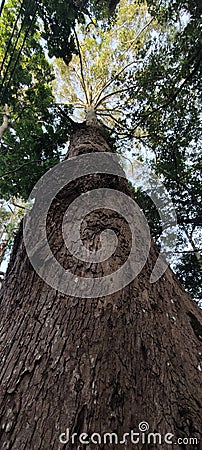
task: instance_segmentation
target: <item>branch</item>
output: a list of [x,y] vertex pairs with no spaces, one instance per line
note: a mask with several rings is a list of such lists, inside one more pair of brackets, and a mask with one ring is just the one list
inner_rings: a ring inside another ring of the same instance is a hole
[[12,205],[18,208],[29,211],[30,209],[21,205],[18,204],[14,202],[12,202]]
[[10,114],[9,108],[7,104],[5,104],[4,111],[2,112],[3,116],[3,122],[1,126],[0,127],[0,141],[2,138],[4,133],[8,127],[9,124]]
[[196,246],[192,238],[191,234],[189,234],[187,230],[184,226],[183,224],[182,227],[182,228],[184,232],[187,237],[187,238],[193,249],[193,252],[199,263],[201,262],[201,256],[199,252],[199,250]]
[[[176,178],[175,176],[175,180],[178,185],[178,193],[180,198],[181,192],[180,185],[188,192],[192,200],[192,203],[196,205],[198,205],[199,200],[194,194],[190,188],[189,189],[188,183],[183,182],[183,181],[178,174]],[[164,169],[162,173],[166,175],[170,178],[171,174],[166,170]],[[188,221],[186,220],[187,223],[189,223],[189,218]]]
[[[98,96],[97,101],[99,100],[100,96],[103,92],[118,76],[127,68],[132,64],[136,62],[134,61],[131,63],[130,63],[123,68],[118,72],[116,74],[109,82],[104,85]],[[137,39],[148,26],[149,28],[149,26],[154,19],[155,18],[151,18],[149,22],[142,28],[132,41],[130,41],[130,45],[129,46],[122,54],[123,55],[129,51],[129,50],[133,45]],[[93,99],[93,100],[95,99],[97,94],[96,94]],[[141,62],[141,59],[140,61],[137,62]]]
[[97,110],[98,114],[100,112],[104,112],[108,111],[106,112],[111,112],[122,113],[122,109],[120,109],[115,106],[111,108],[110,108],[103,106],[104,107],[99,107]]
[[80,64],[81,76],[82,80],[83,88],[85,95],[87,103],[88,105],[89,103],[89,102],[86,88],[84,76],[83,67],[82,57],[80,49],[80,46],[77,34],[74,28],[74,33],[77,45],[79,57]]
[[3,262],[5,255],[7,251],[7,246],[9,242],[9,238],[8,236],[5,240],[0,243],[0,265]]
[[[200,67],[201,59],[201,55],[199,55],[199,58],[194,68],[184,80],[177,90],[171,95],[168,97],[167,101],[158,107],[154,109],[144,116],[144,119],[148,117],[149,117],[163,108],[165,108],[171,104],[176,98],[186,84],[195,74]],[[142,120],[138,122],[138,123],[134,128],[130,130],[130,133],[136,130],[142,122]]]
[[[92,100],[93,102],[95,98],[96,100],[97,95],[99,94],[99,89],[100,87],[104,82],[106,85],[107,81],[107,76],[105,76],[103,80],[101,77],[101,80],[97,83],[95,87],[96,91],[94,97],[93,96]],[[97,82],[98,80],[95,76],[95,81]],[[102,93],[102,90],[101,91]]]
[[7,204],[7,206],[10,210],[13,215],[14,213],[14,212],[9,204]]
[[124,88],[110,93],[105,95],[106,96],[102,97],[96,105],[96,110],[99,106],[100,105],[104,102],[102,101],[104,101],[108,98],[117,94],[121,94],[120,93],[129,91],[133,86],[134,88],[134,85],[129,86],[131,87]]
[[174,251],[175,254],[181,254],[190,253],[194,253],[194,250],[185,250],[183,251]]
[[84,84],[83,86],[84,80],[79,74],[75,67],[69,64],[69,69],[70,69],[75,73],[76,77],[78,77],[79,82],[82,89],[84,89]]
[[134,43],[137,39],[148,26],[149,28],[149,26],[154,19],[154,17],[152,17],[149,22],[145,24],[145,25],[138,33],[132,41],[128,41],[125,43],[129,42],[131,43],[127,50],[123,53],[123,54],[129,50],[131,46],[133,46]]
[[64,103],[58,103],[60,104],[56,104],[57,108],[59,109],[61,113],[67,120],[68,122],[69,120],[70,124],[74,126],[75,125],[75,121],[68,115],[65,114],[65,113],[59,105],[67,105]]
[[14,173],[20,170],[22,170],[20,169],[30,164],[36,163],[39,162],[41,163],[41,160],[33,160],[35,161],[30,161],[26,163],[22,164],[22,165],[15,169],[13,169],[5,173],[3,174],[5,175],[0,176],[0,179],[2,179],[6,176],[12,173]]
[[107,112],[106,113],[104,112],[100,112],[99,115],[107,117],[109,117],[116,123],[117,123],[118,126],[124,128],[124,126],[120,123],[119,122],[113,115]]
[[[104,85],[100,92],[98,96],[97,101],[98,102],[102,94],[106,88],[110,86],[111,83],[116,80],[119,75],[121,75],[121,73],[125,71],[128,67],[134,64],[138,64],[138,63],[142,62],[142,60],[136,61],[138,60],[133,60],[133,61],[129,63],[125,66],[121,70],[117,72],[113,78]],[[93,99],[94,100],[96,97],[93,98]]]
[[201,227],[202,225],[202,217],[198,216],[200,217],[190,218],[181,218],[181,216],[177,218],[179,219],[177,220],[179,225],[187,224],[189,225],[193,225],[195,227]]

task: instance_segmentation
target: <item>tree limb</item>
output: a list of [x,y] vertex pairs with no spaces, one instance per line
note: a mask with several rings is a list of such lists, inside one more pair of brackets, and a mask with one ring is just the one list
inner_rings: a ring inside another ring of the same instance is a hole
[[82,54],[81,56],[80,46],[77,34],[75,30],[74,28],[74,33],[77,45],[79,57],[80,64],[80,68],[83,85],[83,88],[85,95],[87,103],[88,105],[89,103],[89,101],[86,87],[85,82],[83,69]]
[[4,111],[2,114],[3,114],[3,122],[1,126],[0,127],[0,141],[2,138],[4,133],[8,127],[9,125],[10,113],[9,108],[7,104],[5,104]]
[[[105,84],[98,95],[98,97],[96,101],[96,107],[97,105],[97,101],[99,104],[99,100],[102,94],[106,88],[110,86],[117,78],[123,72],[129,67],[134,64],[138,64],[138,63],[142,62],[142,60],[136,61],[138,60],[133,60],[125,66],[121,70],[116,73],[114,77],[109,80],[108,83]],[[93,99],[94,101],[96,97],[94,97]]]
[[[165,108],[171,104],[176,98],[186,84],[197,72],[200,66],[202,57],[202,51],[197,61],[194,68],[193,69],[187,76],[179,87],[173,94],[169,96],[166,102],[165,102],[161,105],[155,108],[144,116],[144,119],[151,116],[163,108]],[[133,132],[141,125],[142,119],[141,119],[135,127],[130,130],[130,133]]]
[[[118,76],[131,65],[135,63],[135,61],[133,61],[127,65],[118,72],[115,75],[109,82],[104,85],[98,96],[97,101],[99,100],[100,96],[103,92]],[[127,53],[129,50],[133,45],[137,39],[147,27],[151,24],[154,19],[153,16],[148,23],[139,31],[135,37],[130,43],[129,47],[123,52],[123,54]],[[97,97],[95,96],[93,100]],[[142,62],[140,61],[139,61],[137,62]]]
[[[84,80],[79,74],[75,67],[70,64],[68,65],[70,66],[68,66],[70,70],[71,70],[76,74],[74,75],[78,78],[81,88],[84,89]],[[79,100],[82,102],[82,101],[80,98]]]
[[96,107],[96,111],[97,109],[103,102],[104,101],[108,98],[117,94],[121,94],[120,93],[129,91],[133,86],[129,86],[131,87],[124,88],[110,93],[105,95],[105,96],[100,99],[98,103],[97,102],[95,109]]
[[[130,41],[130,45],[127,49],[126,52],[128,51],[137,39],[148,26],[149,28],[149,26],[152,22],[154,19],[154,17],[152,17],[149,22],[145,24],[145,25],[137,34],[134,39]],[[128,40],[126,43],[129,42]]]
[[22,164],[22,165],[15,169],[9,170],[11,171],[5,172],[2,176],[1,174],[0,179],[2,179],[6,176],[10,174],[14,173],[20,170],[24,167],[30,164],[36,163],[39,162],[41,163],[41,160],[33,160],[35,161],[30,161],[26,163]]
[[115,123],[117,123],[118,126],[124,128],[124,127],[113,115],[108,112],[100,112],[99,114],[102,116],[108,117],[112,119]]

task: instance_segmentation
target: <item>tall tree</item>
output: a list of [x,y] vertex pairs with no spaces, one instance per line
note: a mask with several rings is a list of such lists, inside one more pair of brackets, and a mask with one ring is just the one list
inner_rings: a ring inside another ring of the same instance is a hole
[[[139,5],[122,1],[119,8],[119,13],[112,25],[100,29],[100,23],[88,13],[87,23],[75,28],[75,14],[72,15],[74,30],[69,30],[73,40],[78,33],[79,37],[74,44],[76,55],[69,52],[67,57],[72,59],[68,69],[62,60],[58,64],[62,75],[57,82],[57,94],[63,78],[62,94],[61,99],[65,98],[66,105],[55,105],[46,86],[46,93],[49,97],[41,105],[42,90],[40,78],[40,102],[36,88],[37,104],[34,114],[25,108],[35,101],[32,95],[27,103],[26,90],[21,94],[22,114],[18,117],[19,102],[15,105],[16,112],[12,111],[11,123],[13,127],[11,140],[13,149],[6,157],[2,154],[2,195],[8,197],[10,191],[12,195],[22,196],[26,199],[34,183],[48,168],[58,162],[62,148],[69,134],[68,103],[77,104],[76,112],[80,114],[80,118],[85,116],[85,104],[91,104],[105,123],[109,126],[117,148],[131,150],[136,160],[145,160],[163,180],[172,198],[177,214],[179,239],[172,265],[179,274],[184,261],[184,265],[182,281],[195,300],[199,300],[201,291],[200,278],[196,275],[201,265],[199,233],[201,224],[200,166],[199,115],[199,90],[197,78],[200,56],[194,48],[198,49],[199,24],[198,15],[185,12],[185,6],[181,5],[177,15],[175,7],[150,5],[150,16],[145,3]],[[138,196],[139,203],[146,213],[157,243],[161,226],[157,213],[154,221],[154,209],[151,204],[148,209],[148,200],[141,191]],[[57,20],[66,20],[62,5],[57,11]],[[49,23],[50,39],[57,41],[57,34]],[[45,6],[39,11],[44,18],[54,15],[48,10],[45,14]],[[33,134],[27,133],[27,122],[33,123]],[[189,65],[190,53],[196,54],[196,61]],[[27,140],[29,144],[29,157],[31,161],[27,161]],[[43,72],[47,82],[47,68]],[[19,165],[16,155],[21,155]],[[8,142],[9,130],[5,135]],[[189,4],[186,11],[192,10]],[[55,54],[53,45],[51,54]],[[171,164],[173,168],[172,174],[170,170]],[[82,60],[82,72],[80,66]]]
[[[153,243],[148,261],[139,275],[126,287],[110,295],[103,295],[100,290],[100,298],[77,298],[51,288],[34,271],[27,256],[20,230],[16,240],[6,279],[1,294],[2,328],[1,412],[2,424],[1,446],[13,449],[60,448],[60,439],[68,439],[65,429],[70,428],[70,435],[77,432],[74,448],[78,448],[80,433],[117,433],[120,439],[132,429],[138,433],[138,424],[144,421],[149,424],[151,432],[160,433],[163,439],[168,432],[173,435],[170,448],[182,448],[176,439],[195,438],[190,448],[199,449],[201,413],[200,406],[201,352],[201,338],[200,311],[184,291],[170,269],[153,285],[149,281],[152,268],[158,254]],[[101,208],[90,213],[81,228],[81,238],[86,247],[95,250],[99,248],[100,233],[107,228],[113,229],[118,236],[118,246],[112,257],[99,264],[82,262],[68,252],[61,240],[61,226],[65,210],[78,194],[94,189],[112,188],[132,197],[133,193],[120,172],[120,176],[102,175],[85,176],[63,188],[53,201],[47,224],[48,242],[58,262],[79,277],[93,278],[112,274],[128,259],[131,246],[131,225],[115,211]],[[74,127],[69,152],[70,158],[83,153],[111,151],[99,126],[84,123]],[[33,226],[36,230],[40,228],[40,212],[44,207],[44,197],[35,199],[35,208],[32,213]],[[137,244],[140,254],[145,236],[141,213],[136,212],[136,225],[141,231],[141,238]],[[54,280],[55,269],[47,260],[40,263]],[[44,243],[37,234],[39,258]],[[96,436],[96,448],[108,448],[108,443],[100,443]],[[151,448],[152,444],[139,441],[139,448]],[[115,445],[116,436],[110,448],[122,448],[122,444]],[[162,448],[158,441],[152,448]]]
[[[126,438],[129,449],[135,442],[141,450],[166,447],[177,449],[189,444],[192,449],[200,449],[201,399],[200,381],[201,377],[201,312],[185,292],[169,268],[155,284],[149,281],[159,252],[153,242],[144,268],[131,280],[131,272],[141,266],[143,256],[147,255],[147,229],[141,211],[135,206],[135,220],[127,206],[126,199],[134,199],[134,195],[115,157],[111,159],[105,170],[102,165],[93,166],[93,154],[98,152],[97,161],[104,161],[108,153],[114,152],[107,139],[105,130],[98,120],[92,105],[87,105],[85,122],[78,124],[71,122],[71,136],[67,162],[70,168],[68,172],[61,169],[67,165],[59,165],[56,171],[46,175],[42,183],[43,195],[37,186],[33,193],[35,200],[33,208],[25,223],[26,229],[24,240],[21,227],[16,238],[6,278],[1,291],[1,353],[2,357],[1,384],[1,447],[11,449],[37,449],[64,448],[70,431],[70,443],[73,448],[85,448],[88,440],[88,446],[100,449],[126,447]],[[88,205],[91,190],[95,197],[101,192],[101,201],[79,221],[79,208],[68,214],[72,202],[81,197],[84,205]],[[77,227],[89,259],[79,258],[77,251]],[[55,260],[47,254],[44,258],[45,244],[43,235],[44,231]],[[83,171],[77,172],[78,158],[87,154],[92,155],[84,160]],[[65,246],[65,238],[72,234],[73,229],[73,246],[71,251]],[[73,274],[73,287],[63,276],[63,269]],[[112,235],[102,233],[110,228],[116,235],[116,247],[111,246]],[[112,193],[111,201],[107,208],[104,202],[106,189]],[[99,260],[99,251],[113,249],[105,258]],[[100,286],[100,280],[108,276],[104,291]],[[31,250],[30,257],[36,271],[32,267],[24,244]],[[132,257],[136,260],[125,270],[124,265]],[[56,272],[54,260],[61,265],[62,273]],[[51,198],[50,193],[58,186],[60,190]],[[46,226],[44,230],[44,210],[47,205]],[[117,278],[113,276],[123,265],[123,270]],[[68,173],[74,178],[66,185]],[[130,434],[131,429],[140,436]],[[107,438],[106,433],[115,433]],[[65,235],[66,226],[70,232]],[[74,444],[71,438],[74,432]]]

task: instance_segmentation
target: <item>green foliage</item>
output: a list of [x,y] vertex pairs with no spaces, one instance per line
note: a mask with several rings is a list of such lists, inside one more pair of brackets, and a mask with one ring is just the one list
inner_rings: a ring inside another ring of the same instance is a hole
[[160,218],[158,211],[156,207],[148,195],[146,195],[140,188],[135,191],[135,198],[137,202],[137,204],[141,206],[141,208],[143,211],[146,218],[152,235],[156,242],[158,242],[158,240],[161,234],[162,230]]
[[[8,103],[11,116],[9,128],[5,131],[0,146],[0,197],[8,200],[11,196],[28,198],[30,192],[36,182],[46,171],[60,160],[61,152],[65,145],[69,128],[69,123],[63,116],[71,110],[67,107],[63,108],[64,115],[58,110],[52,93],[51,84],[54,78],[52,68],[45,57],[44,50],[39,42],[40,34],[37,26],[33,24],[26,39],[26,45],[20,52],[27,28],[22,16],[18,22],[1,71],[3,84],[0,89],[1,110],[3,111],[4,103]],[[13,0],[6,3],[0,22],[1,31],[0,36],[0,55],[3,60],[16,17],[19,12],[19,3]],[[18,40],[18,30],[23,24],[19,41]]]
[[93,13],[97,19],[109,18],[114,13],[116,6],[119,2],[119,0],[96,0],[88,1],[78,0],[60,1],[56,2],[55,0],[42,0],[39,5],[38,14],[43,22],[44,30],[42,36],[46,42],[50,57],[61,58],[67,66],[71,60],[73,54],[77,54],[77,51],[74,38],[73,31],[76,25],[76,23],[85,24],[85,16],[92,17]]
[[[37,16],[33,15],[35,11],[29,1],[25,0],[21,6],[17,0],[7,0],[0,21],[0,60],[4,62],[1,68],[2,82],[0,86],[0,108],[3,113],[4,104],[8,103],[10,109],[11,117],[9,128],[4,134],[0,147],[0,197],[8,199],[10,195],[26,199],[35,183],[49,168],[58,163],[68,138],[70,126],[68,114],[72,108],[68,105],[57,107],[52,91],[52,83],[54,79],[54,72],[45,55],[44,46],[46,42],[50,52],[50,56],[60,56],[67,64],[70,60],[75,49],[74,40],[72,34],[76,19],[80,22],[84,23],[84,13],[86,14],[96,6],[92,2],[86,3],[85,8],[83,2],[45,1],[38,4]],[[17,25],[13,33],[13,26],[17,19]],[[97,8],[100,3],[95,1]],[[25,39],[26,45],[22,46]]]
[[174,265],[174,269],[178,278],[193,298],[200,302],[202,298],[201,277],[201,266],[200,261],[198,261],[193,253],[187,253],[182,255],[179,261]]
[[92,4],[91,9],[97,18],[101,19],[108,18],[109,18],[114,15],[116,8],[120,0],[95,0],[90,3]]
[[[113,131],[113,136],[118,135],[117,149],[128,148],[137,159],[143,154],[143,160],[152,166],[154,171],[162,180],[172,198],[176,210],[179,227],[179,244],[183,240],[183,247],[179,249],[182,257],[175,266],[175,271],[179,266],[178,275],[182,266],[180,261],[186,263],[182,279],[192,295],[197,296],[199,292],[199,276],[195,277],[197,270],[201,267],[195,255],[202,250],[198,238],[202,224],[201,207],[201,143],[200,139],[201,133],[200,109],[201,99],[201,40],[199,4],[190,1],[184,2],[161,2],[147,1],[150,13],[159,24],[139,51],[142,56],[142,61],[138,66],[134,66],[125,72],[124,80],[120,80],[125,89],[122,99],[122,113]],[[149,221],[157,225],[153,208],[149,207]],[[138,199],[144,211],[145,200],[144,195]],[[153,226],[154,233],[158,239],[158,226]],[[195,287],[191,287],[191,278]]]
[[13,204],[11,201],[7,204],[4,200],[0,202],[0,265],[4,261],[12,247],[14,239],[15,234],[18,228],[20,220],[24,215],[26,210],[24,203],[19,200],[17,205],[15,202],[15,199],[12,199]]
[[110,24],[93,19],[84,25],[77,26],[75,32],[77,40],[77,55],[73,55],[72,60],[67,68],[62,60],[56,61],[57,66],[56,73],[57,80],[56,84],[57,94],[58,96],[58,85],[60,85],[60,100],[68,102],[75,108],[75,117],[81,120],[85,119],[85,113],[88,106],[93,107],[98,115],[107,126],[114,126],[114,122],[120,124],[120,119],[123,113],[122,108],[124,101],[126,91],[130,90],[125,83],[125,76],[134,65],[138,66],[141,49],[147,41],[153,28],[158,25],[148,15],[145,5],[138,6],[136,2],[131,2],[127,0],[121,0],[118,9],[117,15]]
[[[75,47],[74,40],[72,34],[72,27],[74,27],[76,19],[79,17],[78,11],[75,5],[71,1],[65,2],[56,2],[53,0],[44,0],[40,2],[39,13],[40,16],[43,21],[44,29],[42,36],[46,41],[49,52],[50,57],[56,56],[54,57],[62,58],[67,65],[70,61],[73,52],[75,52]],[[80,20],[82,19],[80,14]]]
[[62,117],[57,117],[58,113],[58,109],[53,106],[46,111],[46,116],[42,115],[38,121],[38,115],[30,108],[25,111],[22,117],[15,122],[15,129],[11,126],[4,139],[4,142],[1,148],[0,160],[1,164],[0,175],[0,189],[1,197],[7,199],[12,195],[26,199],[37,181],[48,169],[59,162],[61,153],[64,148],[67,138],[68,122]]

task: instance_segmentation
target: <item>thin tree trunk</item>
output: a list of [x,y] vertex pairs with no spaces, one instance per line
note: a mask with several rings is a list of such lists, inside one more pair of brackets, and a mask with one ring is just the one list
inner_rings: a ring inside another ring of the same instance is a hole
[[[125,288],[111,295],[94,299],[70,297],[51,288],[35,273],[28,259],[23,242],[21,227],[15,241],[13,252],[1,293],[1,387],[1,427],[0,448],[16,450],[55,450],[67,448],[84,449],[181,449],[200,449],[199,441],[201,420],[201,348],[202,332],[200,310],[184,291],[170,269],[153,285],[149,280],[158,252],[153,244],[146,265],[140,274]],[[81,233],[86,246],[98,249],[100,231],[110,227],[118,234],[118,249],[108,262],[88,264],[74,260],[70,263],[70,256],[61,242],[61,223],[65,210],[75,197],[88,190],[106,187],[120,191],[132,197],[132,191],[123,177],[104,175],[85,177],[63,189],[52,204],[48,225],[49,243],[59,262],[79,275],[94,277],[106,271],[113,271],[127,259],[131,236],[125,220],[114,211],[102,210],[93,212],[82,226]],[[100,127],[83,124],[76,127],[71,139],[69,157],[95,151],[111,151]],[[79,433],[117,433],[120,441],[125,433],[138,432],[138,425],[143,421],[148,423],[150,432],[162,433],[162,444],[147,443],[148,435],[140,432],[140,442],[134,446],[129,438],[127,445],[102,443],[84,445],[78,440]],[[58,438],[68,429],[77,434],[74,444],[62,444]],[[176,444],[178,438],[196,437],[199,442],[188,446]],[[175,435],[170,445],[163,440],[167,432]]]

